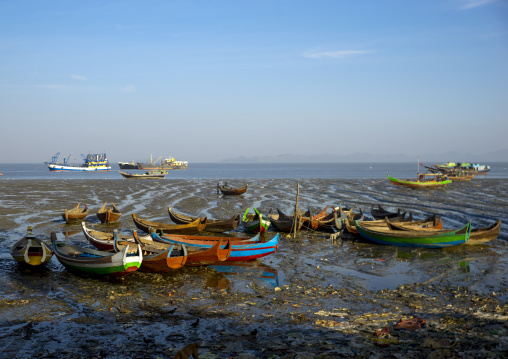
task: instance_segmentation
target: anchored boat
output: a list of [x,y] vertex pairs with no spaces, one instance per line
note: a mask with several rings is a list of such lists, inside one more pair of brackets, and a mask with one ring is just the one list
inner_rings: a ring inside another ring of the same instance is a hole
[[83,154],[82,156],[84,159],[84,164],[80,165],[74,165],[68,164],[68,160],[70,156],[64,159],[63,163],[58,163],[57,161],[59,153],[52,157],[52,162],[44,162],[48,167],[50,171],[107,171],[111,170],[109,162],[105,153],[99,154],[89,154],[85,157]]

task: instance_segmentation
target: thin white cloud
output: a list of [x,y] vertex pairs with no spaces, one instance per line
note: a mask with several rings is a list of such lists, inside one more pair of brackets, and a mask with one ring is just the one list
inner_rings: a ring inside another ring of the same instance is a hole
[[135,90],[135,89],[134,85],[129,85],[125,86],[123,89],[122,87],[122,92],[134,92]]
[[465,10],[475,8],[482,6],[489,5],[487,4],[493,3],[498,0],[462,0],[461,3],[461,5],[459,7],[460,10]]
[[42,85],[37,86],[41,88],[52,89],[63,89],[68,88],[64,85],[56,84],[45,84],[43,85]]
[[128,25],[116,24],[116,29],[119,30],[123,30],[138,29],[144,27],[140,25]]
[[71,79],[72,79],[80,81],[88,81],[88,80],[85,76],[77,75],[71,75]]
[[304,53],[302,56],[309,58],[315,59],[334,58],[343,58],[357,55],[361,55],[373,52],[372,51],[362,50],[348,50],[330,51],[326,51],[312,50]]

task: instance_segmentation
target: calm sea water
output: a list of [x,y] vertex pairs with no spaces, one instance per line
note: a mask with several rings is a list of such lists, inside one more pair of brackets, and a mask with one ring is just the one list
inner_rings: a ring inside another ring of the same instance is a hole
[[[166,178],[171,179],[215,179],[220,180],[243,179],[307,179],[311,178],[328,179],[386,179],[387,174],[397,178],[415,178],[418,168],[417,163],[410,163],[263,163],[248,164],[242,163],[190,163],[188,170],[176,170],[170,171]],[[100,172],[50,172],[45,164],[0,164],[0,170],[3,174],[0,179],[118,179],[123,177],[118,172],[118,164],[112,163],[112,171]],[[480,175],[475,178],[508,178],[508,162],[490,163],[491,171],[486,175]],[[132,173],[141,173],[145,171],[133,170],[123,170]],[[424,173],[424,168],[420,166],[420,171]]]

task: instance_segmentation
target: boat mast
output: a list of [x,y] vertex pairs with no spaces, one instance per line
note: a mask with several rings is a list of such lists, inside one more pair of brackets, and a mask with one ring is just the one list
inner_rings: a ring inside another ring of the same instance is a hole
[[419,153],[418,156],[418,161],[417,176],[418,181],[420,176],[419,171],[419,162],[420,164],[419,157]]

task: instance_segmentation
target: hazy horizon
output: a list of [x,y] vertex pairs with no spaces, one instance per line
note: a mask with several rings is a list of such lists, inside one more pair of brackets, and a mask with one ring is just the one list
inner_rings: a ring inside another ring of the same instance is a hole
[[58,152],[75,163],[81,163],[80,154],[106,153],[111,162],[154,159],[160,156],[202,163],[213,163],[241,157],[261,157],[291,153],[309,156],[371,153],[381,156],[404,154],[414,157],[424,153],[487,153],[504,150],[508,131],[508,71],[508,2],[492,0],[432,0],[423,2],[375,1],[350,2],[327,0],[316,2],[296,0],[241,2],[176,1],[124,2],[99,1],[73,2],[28,0],[0,2],[0,116],[2,120],[2,139],[0,143],[0,163],[42,163]]

